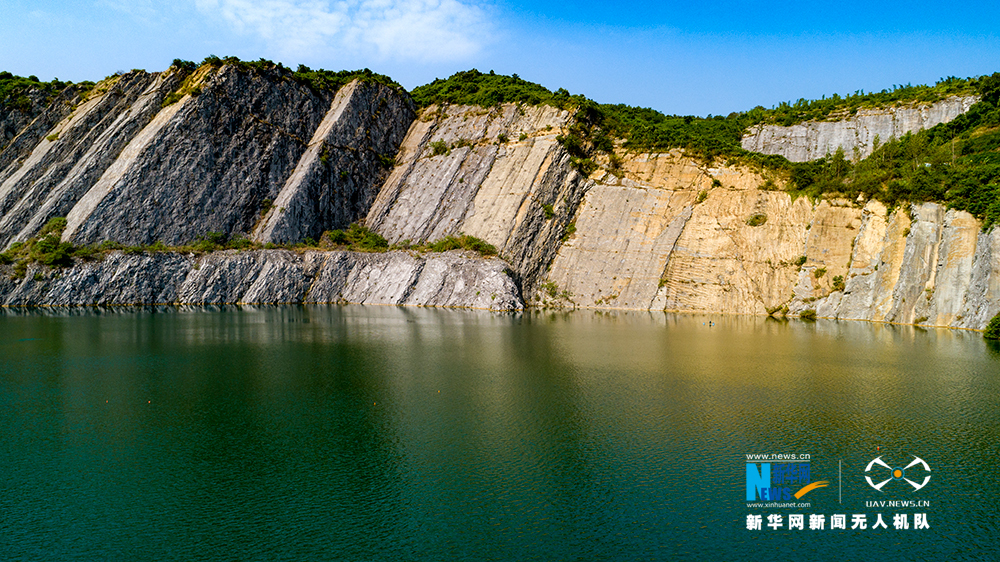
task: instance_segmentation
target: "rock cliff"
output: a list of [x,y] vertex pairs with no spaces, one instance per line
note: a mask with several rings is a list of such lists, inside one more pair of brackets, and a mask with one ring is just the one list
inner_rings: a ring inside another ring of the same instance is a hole
[[505,263],[498,259],[483,259],[456,252],[423,255],[405,252],[372,253],[311,251],[300,254],[284,250],[262,250],[246,252],[220,252],[199,256],[171,253],[140,255],[113,254],[100,261],[84,262],[67,269],[51,269],[33,264],[22,278],[13,278],[12,266],[0,266],[0,303],[4,306],[55,306],[165,304],[248,304],[342,303],[480,308],[497,311],[519,310],[523,308],[518,289]]
[[979,98],[972,96],[947,98],[932,104],[872,109],[861,109],[855,114],[842,119],[830,121],[811,121],[789,126],[767,125],[763,124],[753,127],[742,139],[742,147],[749,151],[783,156],[792,162],[803,162],[820,158],[842,148],[847,159],[862,159],[871,154],[876,138],[883,143],[892,138],[899,138],[908,132],[914,132],[948,122],[967,111]]
[[[297,242],[358,220],[402,248],[462,233],[494,244],[501,258],[484,259],[458,253],[422,255],[415,251],[372,253],[266,250],[206,254],[121,254],[59,270],[33,265],[17,279],[11,266],[0,266],[0,303],[5,306],[45,305],[283,303],[339,302],[471,307],[514,311],[528,305],[718,313],[795,315],[814,310],[818,316],[981,329],[1000,309],[1000,228],[986,233],[971,215],[930,203],[888,210],[878,202],[796,199],[756,169],[720,162],[708,164],[678,150],[653,154],[617,153],[621,163],[583,176],[557,138],[571,125],[571,113],[547,106],[432,106],[416,114],[409,98],[385,86],[356,81],[334,93],[314,91],[280,72],[223,65],[203,67],[196,72],[130,73],[104,82],[84,99],[69,91],[33,117],[0,153],[0,244],[32,237],[53,216],[67,216],[64,241],[182,244],[211,231],[251,238],[260,244]],[[928,107],[859,112],[848,120],[756,129],[743,146],[797,160],[821,156],[837,146],[866,155],[876,135],[883,140],[954,118],[974,100],[962,97]]]
[[390,161],[413,118],[412,101],[388,87],[368,82],[354,82],[336,92],[316,91],[289,78],[289,70],[206,65],[188,76],[175,69],[162,73],[133,72],[104,81],[70,110],[57,102],[47,114],[66,115],[48,130],[34,121],[31,142],[17,144],[18,138],[0,153],[0,161],[11,161],[0,175],[0,247],[31,237],[52,217],[64,216],[69,220],[63,239],[84,245],[111,240],[127,244],[186,243],[213,231],[232,236],[253,236],[260,242],[284,242],[319,236],[326,229],[342,227],[365,215],[385,176],[384,162]]
[[589,182],[570,166],[570,156],[555,139],[570,120],[570,113],[547,106],[527,107],[509,104],[492,108],[457,106],[427,108],[411,127],[400,149],[396,166],[368,213],[366,224],[393,242],[419,243],[461,233],[484,239],[497,247],[500,254],[510,261],[525,290],[531,290],[552,259]]
[[532,303],[562,303],[589,308],[613,308],[744,314],[794,314],[813,309],[822,317],[909,323],[980,329],[1000,310],[1000,227],[986,234],[972,215],[931,203],[890,211],[874,200],[863,206],[845,201],[794,199],[786,192],[761,190],[767,180],[752,170],[726,166],[708,167],[677,152],[627,158],[622,178],[601,173],[576,213],[575,232],[557,253],[542,287],[525,297]]

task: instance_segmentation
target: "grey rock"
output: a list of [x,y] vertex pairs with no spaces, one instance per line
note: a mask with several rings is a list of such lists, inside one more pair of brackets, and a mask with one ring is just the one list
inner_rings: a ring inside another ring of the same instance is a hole
[[51,132],[59,138],[53,142],[44,139],[16,175],[4,182],[0,198],[0,243],[24,241],[37,232],[50,218],[66,215],[72,207],[113,163],[129,140],[156,115],[165,96],[179,84],[179,77],[173,74],[151,74],[135,71],[119,77],[108,87],[105,93],[80,104],[72,114],[54,126]]
[[848,160],[855,158],[855,148],[860,159],[870,155],[877,136],[883,144],[892,138],[899,138],[908,132],[915,132],[948,122],[967,111],[979,98],[974,96],[956,96],[928,105],[916,105],[892,108],[860,109],[856,114],[845,119],[833,121],[811,121],[789,126],[768,125],[762,124],[751,129],[741,140],[742,148],[750,151],[783,156],[794,162],[803,162],[820,158],[842,148]]
[[381,159],[391,161],[414,116],[411,102],[384,86],[354,81],[338,91],[327,114],[313,135],[308,147],[282,188],[267,215],[254,230],[253,239],[260,242],[284,243],[295,242],[308,238],[319,239],[324,230],[344,227],[366,215],[388,172]]
[[70,86],[50,100],[44,92],[34,89],[25,94],[31,104],[27,108],[0,106],[0,183],[13,171],[17,169],[16,161],[26,157],[47,134],[50,129],[72,111],[73,101],[77,98],[78,90],[77,86]]
[[127,255],[116,253],[99,262],[82,263],[73,268],[61,269],[50,269],[36,265],[30,266],[25,277],[15,283],[10,279],[12,272],[10,266],[0,267],[0,274],[12,285],[0,297],[3,306],[58,306],[160,304],[177,302],[177,287],[181,284],[193,261],[183,256],[170,254],[144,255]]
[[[75,108],[58,98],[28,125],[7,115],[0,116],[3,130],[23,128],[0,153],[0,247],[30,238],[53,216],[66,216],[69,223],[62,239],[86,245],[111,240],[127,244],[146,244],[158,241],[173,245],[190,242],[212,231],[232,237],[249,236],[261,222],[259,239],[266,242],[295,242],[364,218],[386,173],[383,163],[391,159],[415,115],[409,97],[383,85],[355,82],[343,88],[338,97],[292,80],[287,68],[203,67],[188,77],[175,69],[155,74],[136,71],[105,81]],[[173,91],[191,92],[164,107],[164,99]],[[264,221],[262,215],[268,200],[278,202]]]
[[112,254],[100,261],[78,263],[72,267],[53,269],[32,264],[23,278],[14,279],[12,266],[0,266],[0,303],[4,307],[118,305],[182,305],[342,303],[479,308],[496,311],[515,311],[524,308],[518,288],[505,262],[496,258],[484,259],[457,252],[421,256],[403,252],[374,253],[310,251],[302,255],[285,250],[241,251],[214,252],[200,257],[170,253],[143,255]]
[[517,287],[506,263],[496,258],[488,259],[464,256],[459,251],[421,257],[402,252],[391,252],[378,254],[350,253],[330,253],[319,267],[305,301],[312,303],[346,302],[363,304],[404,305],[477,308],[498,311],[521,310],[524,306]]
[[[570,167],[570,156],[555,139],[570,119],[569,113],[548,106],[526,107],[507,104],[490,109],[466,106],[430,107],[411,127],[402,145],[397,165],[371,207],[365,223],[393,242],[423,243],[462,233],[480,238],[496,246],[501,256],[509,261],[526,293],[536,286],[561,245],[561,240],[591,182]],[[440,143],[450,148],[446,154],[434,154],[434,145]],[[546,206],[551,206],[553,217],[547,217]]]

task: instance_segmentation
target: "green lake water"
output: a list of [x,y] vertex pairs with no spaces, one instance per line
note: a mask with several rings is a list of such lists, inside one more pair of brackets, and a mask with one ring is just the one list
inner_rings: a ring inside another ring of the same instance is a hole
[[[982,560],[995,555],[1000,537],[1000,352],[977,333],[851,322],[781,322],[750,317],[578,313],[506,315],[453,310],[321,306],[295,307],[26,313],[6,310],[0,318],[0,560],[749,560],[753,559]],[[811,479],[830,482],[803,497],[809,508],[747,507],[747,454],[810,454]],[[878,492],[864,480],[888,473],[864,469],[877,456],[895,468],[919,456],[931,470],[906,469],[912,479],[932,478],[920,491],[896,479]],[[786,528],[791,514],[805,514],[805,530]],[[826,529],[809,530],[809,514],[824,514]],[[918,507],[875,507],[875,501],[920,502]],[[833,514],[846,514],[848,529],[829,529]],[[866,514],[869,529],[850,529],[853,514]],[[762,530],[748,530],[748,514],[764,517]],[[894,529],[892,515],[906,514],[910,529]],[[930,528],[913,529],[916,514],[925,515]],[[783,516],[781,529],[766,526],[772,514]],[[889,529],[870,528],[880,513]]]

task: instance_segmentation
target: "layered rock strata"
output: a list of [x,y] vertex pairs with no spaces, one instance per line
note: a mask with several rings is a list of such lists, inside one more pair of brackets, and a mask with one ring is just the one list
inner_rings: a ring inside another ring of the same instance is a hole
[[[384,178],[386,169],[415,114],[409,97],[383,85],[355,81],[335,93],[314,90],[287,77],[288,70],[265,70],[226,65],[202,67],[189,77],[173,69],[164,73],[133,72],[103,82],[52,128],[30,134],[35,143],[18,143],[19,137],[0,153],[0,162],[11,161],[0,173],[0,247],[31,237],[52,217],[65,216],[68,221],[63,240],[86,244],[111,240],[126,244],[185,243],[214,231],[233,237],[254,235],[259,242],[287,242],[319,237],[324,230],[343,227],[365,215]],[[53,104],[57,115],[63,105]]]
[[875,200],[863,205],[846,201],[794,199],[786,192],[761,190],[767,179],[752,170],[724,166],[706,167],[676,151],[670,154],[642,155],[626,159],[624,178],[600,172],[576,214],[575,232],[560,249],[539,289],[526,296],[530,303],[600,308],[746,314],[797,314],[810,309],[826,317],[981,329],[1000,308],[1000,227],[983,233],[979,222],[969,214],[931,203],[889,211]]
[[890,108],[860,109],[855,114],[840,120],[828,121],[809,121],[790,126],[768,125],[763,124],[753,127],[741,140],[742,147],[749,151],[782,156],[793,162],[803,162],[820,158],[841,148],[848,159],[862,159],[871,154],[877,138],[883,144],[892,138],[899,138],[908,132],[915,132],[948,122],[967,111],[979,98],[974,96],[955,96],[933,103]]
[[366,224],[394,243],[421,243],[463,233],[491,242],[511,264],[524,288],[531,288],[554,257],[567,227],[589,183],[570,166],[570,157],[556,139],[571,117],[568,112],[547,106],[525,107],[510,104],[492,108],[453,106],[427,108],[410,129],[401,146],[396,165],[367,215]]
[[[130,73],[105,83],[73,109],[62,100],[40,114],[0,154],[0,243],[25,240],[53,216],[68,216],[64,240],[179,243],[213,231],[269,243],[296,242],[363,217],[367,226],[403,247],[466,233],[497,246],[500,260],[445,254],[257,251],[193,256],[177,254],[123,255],[56,270],[33,265],[17,280],[10,265],[0,268],[0,300],[4,305],[183,304],[338,302],[521,309],[523,296],[532,305],[718,313],[794,315],[813,310],[818,316],[981,329],[1000,309],[1000,229],[986,233],[971,215],[931,203],[889,210],[877,202],[794,199],[758,170],[691,159],[678,150],[657,154],[618,153],[624,164],[583,177],[557,139],[572,119],[570,113],[546,106],[430,107],[415,120],[410,100],[383,86],[354,82],[333,95],[315,92],[279,74],[227,66],[202,68],[195,75]],[[850,121],[803,126],[806,148],[790,150],[785,141],[755,149],[782,150],[791,159],[815,157],[850,138],[862,152],[877,135],[884,139],[952,118],[973,101],[963,98],[933,109],[899,108],[878,117],[861,111]]]
[[199,256],[170,253],[143,255],[112,254],[100,261],[78,263],[73,268],[53,269],[32,265],[22,278],[14,278],[12,266],[0,266],[0,306],[40,306],[131,305],[341,303],[479,308],[496,311],[521,310],[523,306],[517,286],[506,264],[497,258],[485,259],[456,252],[423,255],[405,252],[372,253],[311,251],[300,254],[284,250],[262,250],[246,252],[220,252]]

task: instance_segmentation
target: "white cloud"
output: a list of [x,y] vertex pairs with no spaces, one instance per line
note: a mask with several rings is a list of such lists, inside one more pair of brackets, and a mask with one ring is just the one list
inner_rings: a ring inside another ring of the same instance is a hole
[[453,61],[469,58],[481,49],[491,33],[486,11],[467,0],[195,0],[198,9],[207,15],[217,16],[234,26],[237,32],[257,35],[287,56],[301,56],[314,53],[318,50],[335,49],[374,55],[384,59],[413,60],[425,62]]

